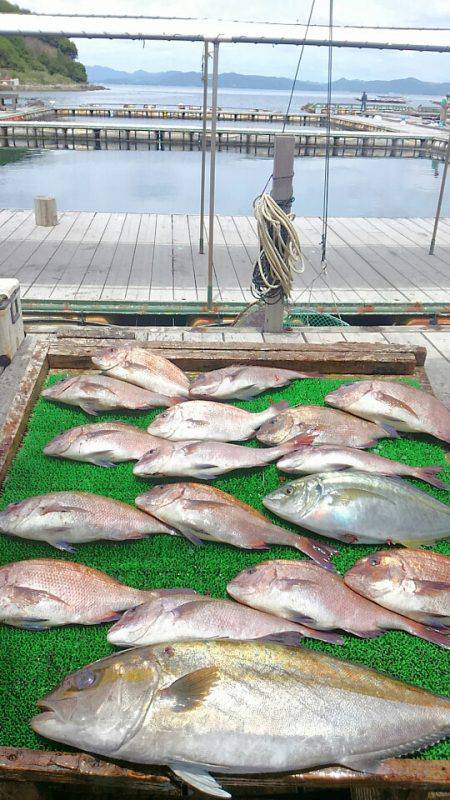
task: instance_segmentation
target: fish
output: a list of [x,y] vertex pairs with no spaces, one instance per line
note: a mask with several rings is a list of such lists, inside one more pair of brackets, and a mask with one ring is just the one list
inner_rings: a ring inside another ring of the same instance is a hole
[[204,484],[188,483],[175,483],[155,486],[149,491],[137,497],[135,501],[138,507],[178,531],[194,544],[201,544],[202,540],[221,542],[245,549],[268,549],[269,545],[286,545],[301,551],[330,570],[334,569],[330,557],[336,551],[326,545],[314,541],[273,524],[255,509],[232,496],[216,488]]
[[364,380],[342,386],[326,396],[325,401],[330,405],[349,412],[357,416],[382,424],[388,424],[400,431],[425,433],[450,443],[450,410],[437,398],[408,384],[394,381]]
[[344,576],[345,584],[363,596],[382,606],[426,625],[438,628],[450,627],[450,557],[442,554],[426,550],[406,549],[395,549],[384,551],[380,551],[359,560]]
[[299,435],[310,435],[314,437],[314,445],[326,444],[341,445],[362,448],[373,446],[380,438],[394,438],[399,436],[392,428],[361,420],[349,414],[343,412],[317,405],[300,405],[286,410],[263,424],[257,432],[256,437],[261,443],[268,445],[277,445]]
[[227,404],[199,400],[197,401],[187,401],[173,407],[159,414],[147,429],[150,434],[175,441],[195,440],[220,441],[224,442],[243,441],[252,438],[259,427],[276,416],[290,405],[285,401],[281,401],[272,405],[262,412],[255,413]]
[[78,563],[44,558],[11,563],[0,567],[0,621],[9,625],[30,630],[45,630],[52,627],[70,624],[91,625],[119,620],[120,612],[134,607],[150,599],[153,595],[151,591],[142,591],[125,585],[103,572]]
[[189,398],[189,380],[182,370],[164,357],[141,347],[135,345],[127,346],[108,348],[97,352],[91,359],[94,365],[103,372],[111,376],[136,385],[156,393],[170,397],[174,396],[184,398]]
[[210,480],[236,469],[262,467],[274,461],[284,454],[309,441],[311,437],[299,436],[282,445],[272,448],[256,448],[221,442],[207,442],[193,440],[181,442],[172,442],[168,440],[156,439],[154,445],[138,462],[133,469],[133,473],[137,476],[163,476],[190,477],[199,479]]
[[353,591],[339,575],[329,573],[310,561],[274,560],[258,564],[240,573],[227,586],[227,593],[236,600],[258,610],[322,631],[343,630],[361,638],[377,638],[390,629],[403,631],[431,642],[443,648],[450,649],[450,637],[433,629],[380,606]]
[[141,388],[117,379],[98,374],[84,374],[59,381],[42,391],[42,396],[48,400],[59,402],[74,406],[78,406],[87,413],[94,416],[101,412],[120,409],[133,410],[146,410],[170,405],[171,399],[162,395]]
[[310,474],[316,472],[334,471],[349,468],[372,473],[390,476],[404,476],[419,479],[441,489],[450,490],[449,486],[435,475],[443,470],[441,464],[427,467],[412,467],[397,461],[382,457],[380,455],[345,446],[321,445],[308,446],[295,447],[294,452],[290,452],[277,462],[278,469],[284,472],[299,474]]
[[120,541],[140,539],[153,534],[167,533],[175,536],[175,532],[160,521],[120,501],[88,492],[64,491],[30,497],[20,501],[12,503],[0,512],[0,533],[22,538],[46,542],[56,548],[69,552],[75,552],[72,544],[101,540]]
[[214,775],[294,772],[334,764],[365,772],[376,772],[384,759],[413,752],[445,739],[450,733],[450,700],[369,669],[301,646],[293,648],[273,643],[214,640],[168,643],[125,650],[78,669],[37,703],[40,712],[30,720],[35,733],[84,751],[135,764],[154,764],[166,766],[184,783],[215,797],[231,797]]
[[222,400],[248,400],[271,388],[279,388],[287,385],[292,381],[312,377],[311,375],[291,370],[269,367],[249,365],[236,365],[214,370],[199,375],[192,381],[189,394],[191,398]]
[[103,467],[112,467],[119,463],[134,460],[138,460],[158,441],[144,430],[120,421],[110,421],[78,426],[64,431],[48,443],[43,449],[44,455],[90,463]]
[[[180,595],[152,599],[125,613],[108,631],[108,642],[121,647],[153,645],[168,641],[175,642],[202,639],[267,640],[296,645],[305,637],[316,639],[322,639],[320,634],[304,625],[283,621],[275,616],[243,606],[226,599],[218,599],[199,595],[186,597]],[[343,639],[334,633],[328,634],[324,633],[324,641],[336,644],[343,644]]]
[[362,543],[366,544],[397,543],[412,547],[430,543],[448,537],[450,533],[450,507],[430,495],[399,479],[353,470],[346,470],[310,475],[285,484],[268,494],[263,500],[264,506],[282,518],[320,534],[351,544]]

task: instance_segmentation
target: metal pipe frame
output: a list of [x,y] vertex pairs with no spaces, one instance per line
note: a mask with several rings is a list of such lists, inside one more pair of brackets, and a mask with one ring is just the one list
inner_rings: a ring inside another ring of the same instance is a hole
[[211,122],[210,170],[209,199],[208,252],[208,274],[207,297],[207,305],[208,309],[212,308],[213,301],[212,296],[213,272],[214,229],[215,215],[215,184],[216,162],[216,145],[217,111],[218,77],[219,51],[219,43],[214,41],[213,54],[212,89],[211,110],[212,117]]
[[446,154],[439,195],[436,211],[434,226],[429,251],[429,256],[434,254],[436,238],[437,234],[444,194],[450,158],[450,135],[447,143]]
[[199,245],[199,250],[200,254],[204,254],[204,228],[205,194],[206,164],[206,145],[207,123],[208,82],[208,70],[209,48],[209,43],[205,41],[204,45],[203,66],[203,110],[202,133],[202,148],[201,171],[201,186],[200,209],[200,222]]

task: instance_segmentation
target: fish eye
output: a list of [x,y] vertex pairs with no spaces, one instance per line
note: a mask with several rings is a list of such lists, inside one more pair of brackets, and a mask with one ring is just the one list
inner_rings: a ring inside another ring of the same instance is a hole
[[251,575],[257,572],[256,567],[254,567],[247,570],[247,575]]
[[294,490],[293,489],[291,486],[287,486],[284,491],[285,494],[288,495],[292,494]]
[[379,563],[378,559],[375,557],[369,559],[369,564],[372,566],[377,566]]
[[80,690],[92,687],[96,682],[97,678],[96,674],[90,669],[85,669],[75,675],[74,680],[75,687]]

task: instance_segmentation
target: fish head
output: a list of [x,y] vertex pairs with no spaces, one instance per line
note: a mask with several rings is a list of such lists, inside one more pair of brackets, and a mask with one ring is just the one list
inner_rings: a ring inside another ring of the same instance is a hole
[[355,564],[345,575],[345,582],[351,589],[363,595],[367,595],[367,592],[370,586],[370,596],[382,596],[389,586],[392,590],[392,584],[400,583],[403,577],[403,572],[401,564],[397,557],[398,550],[392,554],[387,551],[373,553],[366,557],[359,559]]
[[147,429],[149,433],[157,437],[168,438],[174,433],[181,424],[183,420],[183,403],[174,405],[158,415],[156,417],[150,424]]
[[0,533],[14,535],[17,531],[39,505],[40,498],[36,497],[31,497],[20,501],[14,502],[10,504],[0,511]]
[[138,648],[105,658],[70,674],[56,689],[38,701],[37,705],[43,711],[31,719],[31,727],[38,733],[48,738],[98,753],[113,754],[136,735],[142,726],[158,686],[160,675],[160,668],[151,648]]
[[68,451],[71,446],[80,436],[80,430],[72,429],[63,432],[47,443],[43,449],[43,454],[50,456],[58,456],[63,454]]
[[167,474],[165,468],[171,458],[177,446],[166,440],[160,440],[162,442],[153,447],[144,454],[135,465],[132,472],[137,476],[147,476],[151,475],[155,476]]
[[269,445],[276,445],[284,442],[298,434],[303,433],[299,424],[295,423],[291,414],[282,412],[263,424],[256,433],[256,437],[259,442]]
[[158,517],[158,511],[166,507],[171,505],[182,498],[185,492],[183,484],[161,484],[154,487],[149,491],[137,497],[135,502],[138,507],[148,513]]
[[212,372],[210,373],[204,373],[196,377],[190,388],[190,396],[194,398],[200,398],[206,396],[210,396],[215,394],[219,387],[223,382],[223,377],[219,378]]
[[347,410],[358,402],[362,396],[366,394],[370,389],[370,384],[365,381],[356,382],[342,385],[336,390],[327,394],[325,398],[325,403],[342,410]]
[[239,602],[245,603],[253,597],[263,594],[267,594],[277,577],[277,569],[275,561],[269,561],[254,565],[240,572],[233,580],[228,583],[227,588],[228,594]]
[[126,349],[119,349],[111,347],[98,352],[91,357],[92,363],[99,369],[105,372],[124,365],[127,358],[127,353]]
[[52,385],[44,389],[41,393],[43,397],[56,400],[60,399],[63,394],[69,389],[70,389],[74,382],[78,380],[77,376],[70,378],[58,381]]
[[274,513],[286,519],[291,519],[296,520],[300,516],[305,516],[315,508],[323,495],[323,486],[320,474],[307,476],[298,479],[289,483],[285,483],[264,497],[263,502],[264,506]]

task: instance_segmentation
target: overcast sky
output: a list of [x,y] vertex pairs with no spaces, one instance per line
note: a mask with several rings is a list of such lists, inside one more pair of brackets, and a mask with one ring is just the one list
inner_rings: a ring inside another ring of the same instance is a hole
[[[192,17],[290,22],[305,22],[309,14],[311,0],[283,0],[277,3],[272,0],[226,0],[116,0],[60,0],[16,0],[22,6],[38,12],[114,14]],[[142,69],[149,71],[180,70],[200,70],[202,45],[195,43],[138,42],[91,40],[77,40],[80,60],[87,65],[99,64],[127,71]],[[421,53],[342,49],[335,49],[334,54],[334,77],[386,79],[411,76],[430,81],[450,81],[450,55]],[[334,1],[335,24],[373,25],[399,27],[450,27],[450,0],[338,0]],[[220,72],[226,71],[290,77],[294,71],[299,51],[295,46],[241,45],[221,45]],[[307,47],[303,59],[299,79],[324,81],[326,74],[327,53],[324,48]],[[327,23],[328,0],[316,0],[312,23]]]

